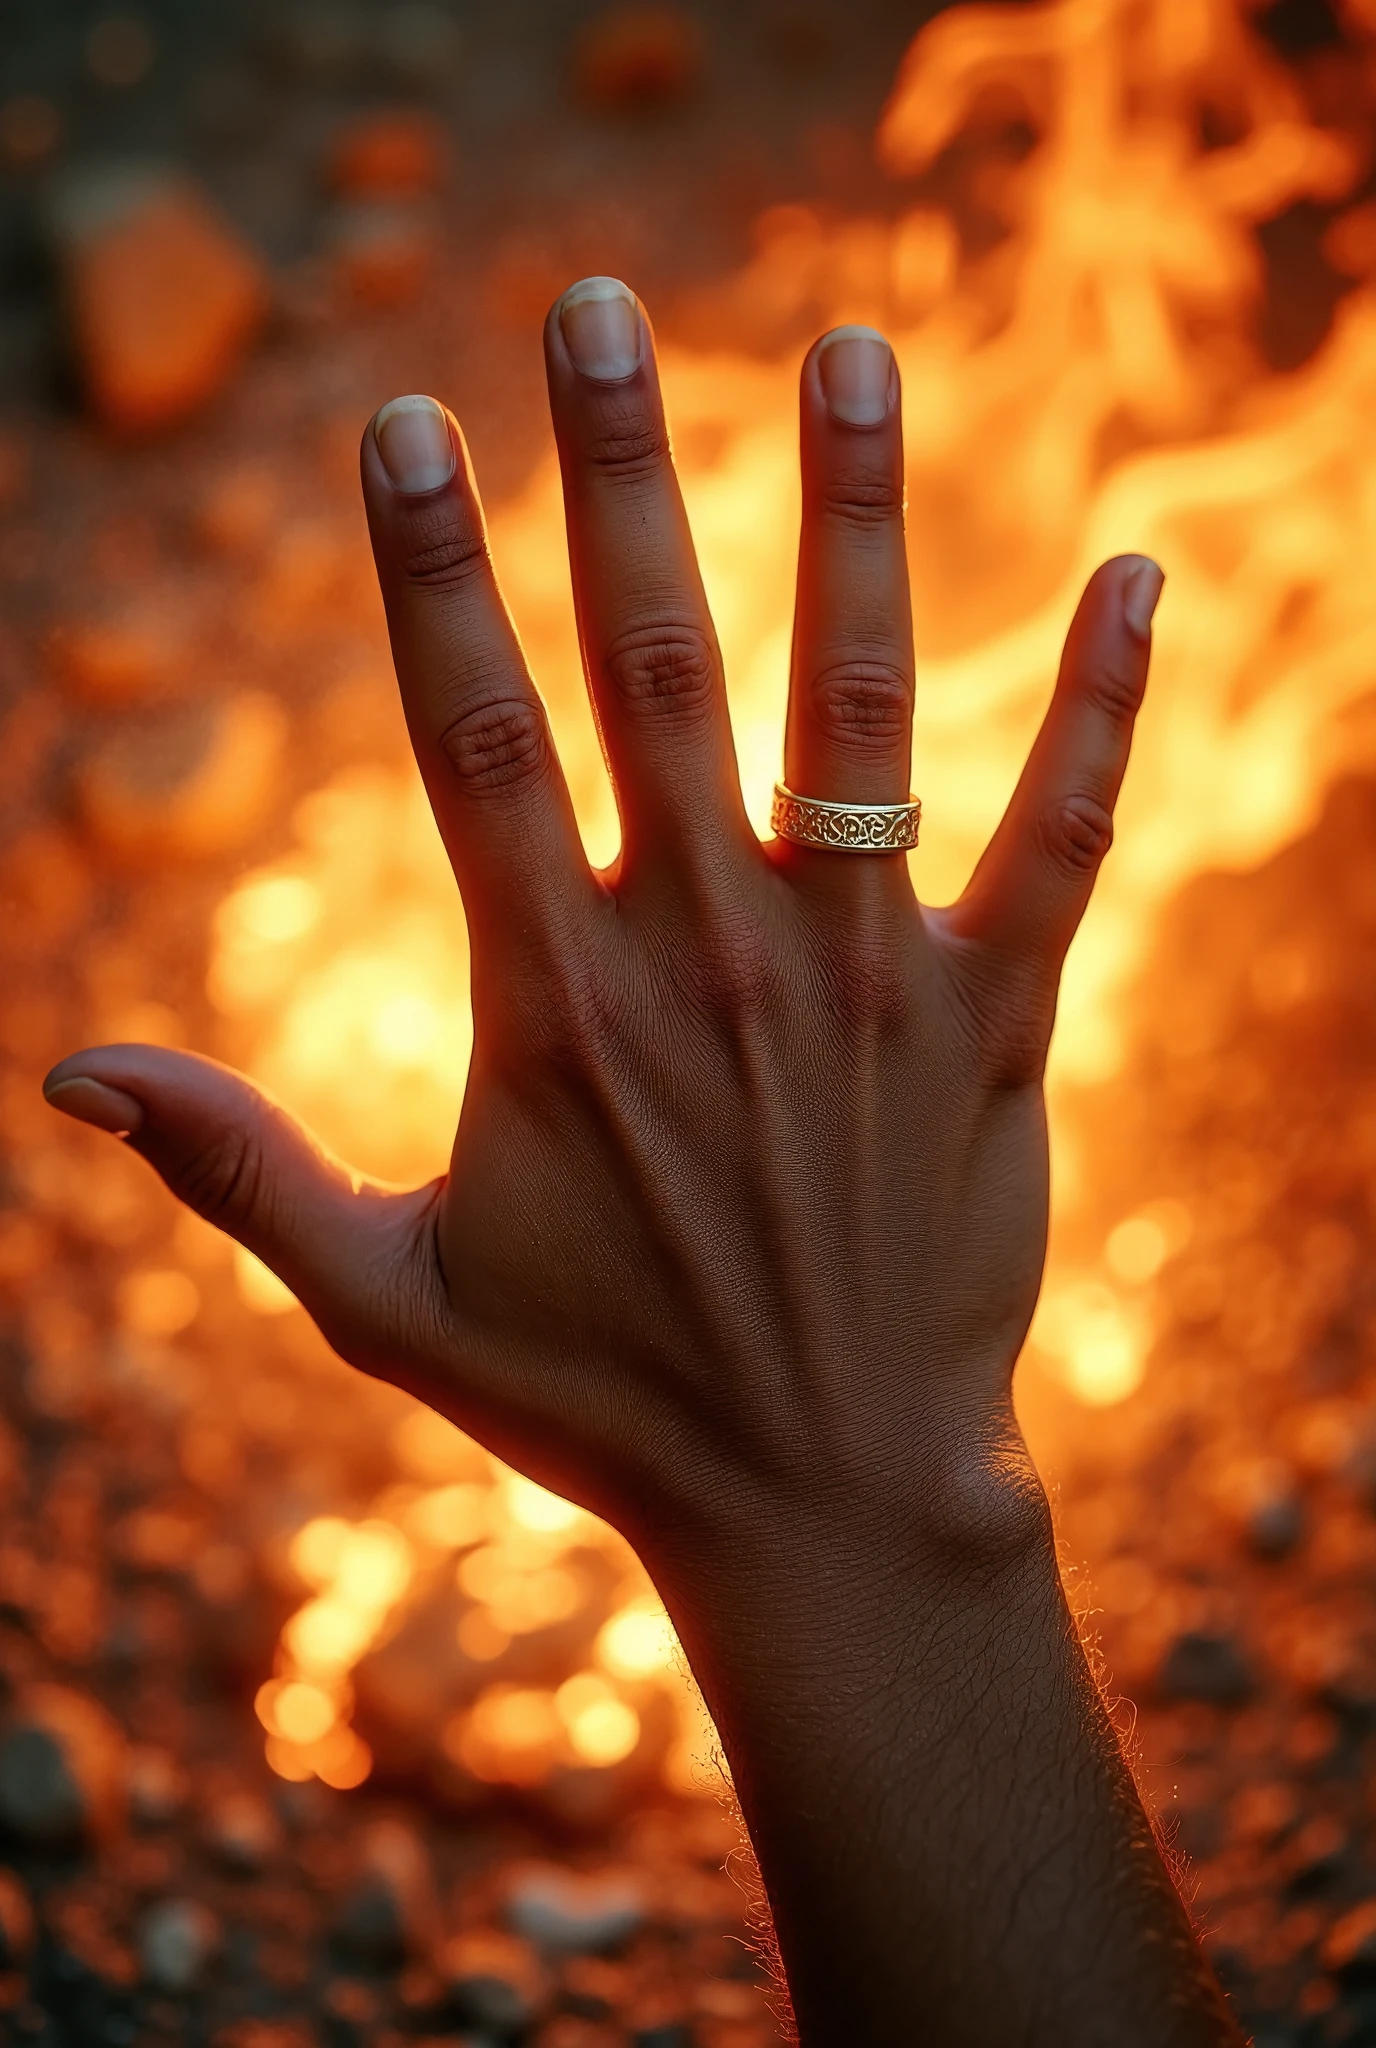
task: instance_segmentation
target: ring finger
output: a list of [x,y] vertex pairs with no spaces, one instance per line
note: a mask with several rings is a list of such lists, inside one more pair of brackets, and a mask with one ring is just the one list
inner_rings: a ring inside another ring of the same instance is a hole
[[804,363],[801,384],[802,523],[785,757],[786,781],[798,795],[848,802],[899,803],[909,795],[914,665],[903,512],[903,464],[899,376],[889,343],[872,329],[844,326],[821,338]]

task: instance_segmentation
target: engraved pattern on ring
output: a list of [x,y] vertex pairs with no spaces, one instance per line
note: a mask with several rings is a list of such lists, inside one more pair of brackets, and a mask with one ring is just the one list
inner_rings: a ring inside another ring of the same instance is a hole
[[799,797],[781,785],[776,785],[771,812],[771,827],[776,835],[798,845],[829,850],[860,852],[907,852],[918,846],[921,805],[916,799],[900,805],[870,806],[836,804]]

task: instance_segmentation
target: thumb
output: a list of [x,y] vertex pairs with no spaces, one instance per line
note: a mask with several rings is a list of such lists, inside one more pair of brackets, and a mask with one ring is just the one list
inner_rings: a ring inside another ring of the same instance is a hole
[[335,1348],[355,1363],[392,1378],[402,1357],[415,1350],[427,1311],[433,1316],[441,1286],[431,1224],[437,1188],[398,1193],[360,1182],[289,1114],[239,1074],[206,1058],[146,1045],[115,1045],[86,1050],[61,1061],[44,1080],[44,1095],[55,1109],[121,1138],[146,1159],[178,1199],[256,1254],[290,1288]]

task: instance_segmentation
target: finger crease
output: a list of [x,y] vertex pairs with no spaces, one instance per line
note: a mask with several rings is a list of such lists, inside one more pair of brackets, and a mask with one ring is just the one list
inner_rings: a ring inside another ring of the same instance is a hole
[[429,545],[408,555],[403,562],[404,573],[412,583],[433,587],[465,582],[487,568],[489,552],[483,535],[451,534],[437,539]]

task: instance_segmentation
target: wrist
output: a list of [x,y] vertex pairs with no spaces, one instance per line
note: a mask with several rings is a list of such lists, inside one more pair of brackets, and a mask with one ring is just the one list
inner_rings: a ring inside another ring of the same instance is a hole
[[893,1627],[895,1600],[904,1609],[978,1605],[986,1595],[1004,1603],[1020,1588],[1060,1587],[1047,1497],[1021,1438],[1011,1426],[979,1442],[929,1443],[900,1470],[818,1471],[808,1484],[766,1488],[726,1480],[713,1490],[706,1511],[641,1541],[642,1551],[670,1605],[693,1634],[717,1639],[738,1625],[746,1636],[765,1625],[772,1636],[855,1636],[872,1625],[882,1633]]

